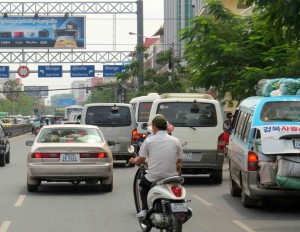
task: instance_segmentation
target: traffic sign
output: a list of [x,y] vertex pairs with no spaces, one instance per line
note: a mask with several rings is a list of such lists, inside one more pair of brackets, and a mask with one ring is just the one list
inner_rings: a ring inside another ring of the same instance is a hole
[[123,65],[103,65],[103,77],[115,77],[116,73],[120,73],[125,71],[125,66]]
[[93,65],[81,65],[83,66],[72,65],[71,68],[71,77],[94,77],[95,75],[95,66]]
[[9,66],[0,66],[0,78],[9,78]]
[[41,78],[58,78],[62,77],[62,66],[38,66],[38,77]]
[[17,71],[18,75],[22,78],[25,78],[29,76],[30,72],[29,68],[26,66],[20,66]]

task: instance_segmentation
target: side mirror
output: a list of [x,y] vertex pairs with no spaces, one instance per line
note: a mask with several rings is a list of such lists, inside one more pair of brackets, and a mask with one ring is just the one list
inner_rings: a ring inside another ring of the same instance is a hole
[[134,153],[135,150],[133,145],[129,145],[128,144],[127,149],[129,153]]
[[26,141],[26,146],[32,146],[34,141]]
[[223,124],[223,128],[224,132],[230,132],[231,130],[231,125],[230,120],[225,120]]

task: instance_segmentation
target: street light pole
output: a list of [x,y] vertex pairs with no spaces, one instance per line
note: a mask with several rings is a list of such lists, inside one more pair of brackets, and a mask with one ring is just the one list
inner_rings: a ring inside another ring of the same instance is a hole
[[137,54],[137,59],[139,67],[138,78],[138,82],[137,89],[138,91],[142,90],[144,82],[144,68],[143,51],[142,46],[143,48],[143,37],[144,33],[143,28],[143,0],[138,0],[137,3],[137,34],[143,36],[137,36],[137,47],[138,45]]

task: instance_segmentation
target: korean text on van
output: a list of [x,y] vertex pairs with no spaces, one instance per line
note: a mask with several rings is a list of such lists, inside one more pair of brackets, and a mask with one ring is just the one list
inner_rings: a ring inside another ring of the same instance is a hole
[[83,111],[82,111],[80,123],[82,124],[95,125],[99,127],[111,147],[113,155],[114,160],[125,160],[128,166],[135,166],[130,164],[129,164],[128,160],[132,157],[132,154],[128,153],[127,148],[128,145],[133,145],[136,147],[137,136],[136,125],[136,121],[134,115],[133,109],[131,104],[121,103],[93,103],[84,105]]
[[222,183],[222,170],[224,158],[224,150],[223,115],[219,102],[210,95],[209,94],[189,93],[166,93],[161,95],[158,99],[154,100],[152,106],[149,119],[150,123],[156,114],[161,114],[165,116],[169,123],[173,124],[175,128],[171,135],[178,138],[182,144],[184,155],[182,166],[182,174],[208,174],[213,181],[217,183]]
[[232,196],[242,196],[242,204],[246,207],[253,207],[261,200],[272,198],[295,197],[300,197],[300,96],[278,96],[276,97],[251,97],[242,101],[234,115],[230,130],[230,136],[228,148],[230,175],[230,190]]

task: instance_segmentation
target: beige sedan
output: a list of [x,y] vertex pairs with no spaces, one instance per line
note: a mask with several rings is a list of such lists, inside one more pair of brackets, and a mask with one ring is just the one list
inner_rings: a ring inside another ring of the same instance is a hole
[[49,182],[69,182],[76,184],[83,182],[87,184],[96,184],[101,183],[101,189],[107,192],[111,192],[113,188],[113,162],[111,149],[97,126],[69,124],[70,125],[63,124],[59,125],[49,125],[42,128],[34,141],[26,141],[26,145],[31,147],[27,159],[27,190],[30,192],[36,192],[42,181]]

